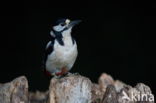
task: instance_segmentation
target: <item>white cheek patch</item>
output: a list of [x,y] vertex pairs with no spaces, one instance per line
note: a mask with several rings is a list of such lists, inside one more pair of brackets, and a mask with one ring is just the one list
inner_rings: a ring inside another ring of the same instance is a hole
[[67,18],[65,22],[67,23],[65,24],[67,24],[71,23],[70,22],[69,18],[68,20]]

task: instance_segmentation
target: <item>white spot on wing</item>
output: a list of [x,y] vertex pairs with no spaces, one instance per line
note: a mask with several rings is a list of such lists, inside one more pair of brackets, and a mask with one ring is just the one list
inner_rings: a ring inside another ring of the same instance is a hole
[[54,35],[53,31],[50,31],[50,35],[53,37],[55,37],[55,33]]
[[52,41],[49,41],[46,46],[46,49],[50,46],[51,42]]

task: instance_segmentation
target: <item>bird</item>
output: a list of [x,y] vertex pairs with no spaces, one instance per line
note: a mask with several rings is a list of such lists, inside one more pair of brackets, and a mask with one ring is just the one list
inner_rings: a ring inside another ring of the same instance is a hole
[[45,68],[44,70],[47,75],[52,76],[61,76],[66,74],[69,73],[69,72],[73,66],[76,60],[78,53],[77,44],[75,39],[71,35],[73,27],[81,22],[81,20],[75,20],[71,21],[70,19],[60,19],[55,22],[54,26],[52,26],[52,30],[50,31],[50,35],[51,39],[50,40],[47,44],[45,50],[45,57],[44,62]]

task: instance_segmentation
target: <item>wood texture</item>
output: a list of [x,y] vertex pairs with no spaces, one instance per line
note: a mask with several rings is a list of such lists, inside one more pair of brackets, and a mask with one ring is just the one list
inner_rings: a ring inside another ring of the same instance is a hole
[[[70,74],[64,77],[58,78],[52,78],[50,82],[49,90],[48,90],[44,92],[36,91],[38,92],[29,92],[28,94],[28,83],[27,78],[23,76],[19,77],[8,83],[2,84],[0,84],[0,103],[154,103],[154,96],[151,91],[149,87],[142,83],[138,83],[135,87],[133,87],[122,82],[118,80],[114,80],[111,76],[105,73],[103,73],[99,78],[98,83],[92,83],[90,79],[86,77],[80,75],[74,74]],[[145,97],[141,99],[140,99],[142,94],[147,94],[147,98]],[[131,98],[134,96],[135,94],[135,98]],[[123,97],[126,95],[128,97]],[[136,95],[140,95],[140,97],[138,96]]]

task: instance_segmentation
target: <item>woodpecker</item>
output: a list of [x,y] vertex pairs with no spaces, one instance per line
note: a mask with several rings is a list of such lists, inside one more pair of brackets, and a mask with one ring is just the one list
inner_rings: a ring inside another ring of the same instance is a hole
[[54,26],[53,25],[51,32],[50,30],[51,39],[47,44],[45,50],[45,61],[44,59],[45,70],[46,74],[53,76],[61,76],[68,73],[68,71],[72,68],[74,64],[78,54],[77,45],[75,40],[72,36],[71,34],[72,30],[73,27],[81,22],[81,20],[77,20],[71,21],[68,19],[59,19]]

